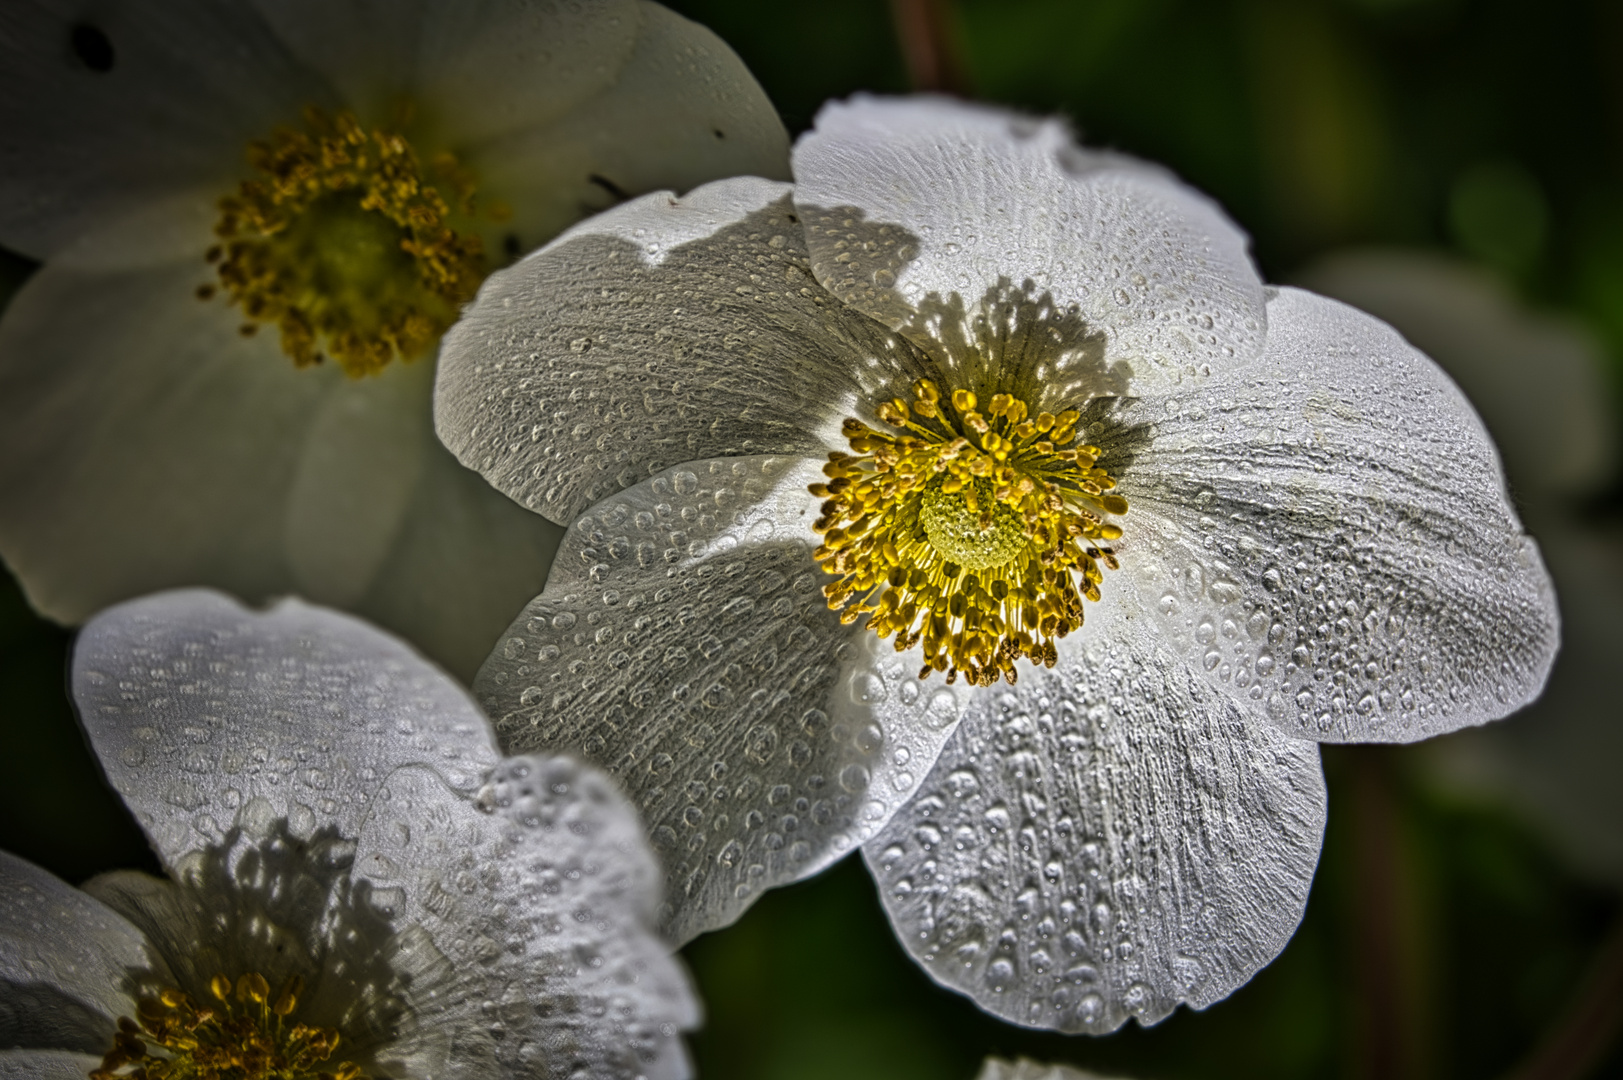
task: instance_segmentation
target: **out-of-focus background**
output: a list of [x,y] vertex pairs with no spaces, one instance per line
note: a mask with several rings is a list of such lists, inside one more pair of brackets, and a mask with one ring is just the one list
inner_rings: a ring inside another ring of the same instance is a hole
[[[709,1017],[691,1044],[701,1077],[758,1080],[969,1080],[986,1054],[1021,1055],[1140,1078],[1562,1078],[1623,1076],[1623,812],[1623,709],[1608,680],[1623,669],[1623,631],[1623,496],[1604,429],[1618,419],[1616,388],[1623,366],[1623,4],[1606,0],[821,0],[665,0],[723,37],[743,56],[797,134],[827,97],[925,87],[1071,118],[1087,141],[1163,162],[1223,203],[1251,234],[1264,276],[1343,294],[1391,319],[1456,373],[1501,442],[1517,500],[1563,591],[1569,655],[1549,702],[1488,738],[1409,748],[1326,748],[1331,814],[1324,854],[1303,925],[1280,958],[1224,1003],[1101,1039],[1031,1032],[997,1022],[932,983],[897,946],[864,868],[850,859],[815,880],[768,895],[734,928],[699,939],[686,950]],[[117,866],[155,866],[139,833],[103,783],[80,737],[63,689],[69,632],[33,617],[8,576],[0,585],[0,844],[75,881]],[[0,252],[0,296],[7,296],[32,267]],[[1594,430],[1574,466],[1562,438]]]

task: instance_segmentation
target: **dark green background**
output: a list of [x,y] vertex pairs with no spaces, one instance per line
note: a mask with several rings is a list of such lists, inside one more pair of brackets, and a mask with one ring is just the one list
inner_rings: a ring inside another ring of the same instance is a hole
[[[1278,281],[1318,253],[1356,242],[1400,243],[1449,250],[1495,267],[1532,302],[1582,317],[1606,340],[1616,372],[1623,341],[1623,3],[1480,0],[962,0],[950,12],[974,95],[1073,118],[1087,140],[1162,161],[1220,200],[1251,233],[1264,275]],[[986,1053],[1025,1054],[1140,1077],[1490,1077],[1508,1074],[1565,1011],[1620,910],[1616,895],[1570,877],[1527,831],[1490,808],[1446,804],[1412,779],[1402,749],[1330,748],[1325,754],[1332,818],[1305,923],[1281,957],[1233,997],[1206,1010],[1101,1039],[1040,1034],[997,1023],[929,981],[896,944],[863,866],[851,859],[815,880],[767,895],[735,928],[700,939],[685,951],[707,1003],[708,1024],[691,1042],[702,1077],[746,1080],[968,1078]],[[138,832],[102,783],[77,731],[62,688],[69,633],[32,617],[8,579],[0,587],[0,844],[77,881],[105,868],[154,864]],[[806,128],[822,100],[862,89],[901,92],[909,86],[887,4],[876,0],[679,0],[670,5],[714,28],[749,62],[795,132]],[[0,256],[0,295],[28,273],[25,262]],[[1615,519],[1623,501],[1613,491],[1583,509],[1589,516]],[[1623,1054],[1615,1049],[1586,1075],[1623,1077]]]

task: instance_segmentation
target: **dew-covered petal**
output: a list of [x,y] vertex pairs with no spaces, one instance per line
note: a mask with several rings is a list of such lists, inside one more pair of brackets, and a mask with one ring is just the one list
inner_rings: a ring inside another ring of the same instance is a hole
[[1423,251],[1369,249],[1343,252],[1323,259],[1299,276],[1299,284],[1353,305],[1389,323],[1446,370],[1470,399],[1500,449],[1512,487],[1522,505],[1596,490],[1612,477],[1620,435],[1600,344],[1578,323],[1527,309],[1501,282],[1480,266]]
[[755,457],[686,463],[598,504],[569,528],[544,592],[518,617],[474,684],[507,753],[553,748],[578,755],[604,769],[624,788],[642,815],[665,871],[664,933],[676,943],[733,922],[765,889],[797,880],[825,867],[872,834],[910,793],[931,765],[957,716],[963,690],[918,682],[919,654],[899,654],[862,627],[842,626],[819,592],[825,578],[811,558],[815,502],[804,489],[820,475],[817,462]]
[[295,370],[271,337],[242,338],[230,311],[192,296],[208,268],[200,257],[151,268],[104,270],[52,264],[37,271],[13,299],[0,323],[0,548],[37,610],[64,622],[77,622],[109,603],[160,588],[204,581],[255,598],[292,587],[283,556],[283,511],[309,418],[341,372]]
[[248,5],[187,0],[151,5],[125,1],[90,5],[62,0],[13,0],[0,9],[0,132],[0,243],[36,258],[48,258],[73,240],[108,224],[157,197],[202,183],[222,192],[235,185],[248,140],[296,118],[302,105],[331,103],[326,83],[291,56]]
[[403,96],[416,107],[418,120],[459,139],[476,140],[559,117],[609,86],[634,49],[640,21],[638,0],[598,0],[586,5],[547,0],[256,0],[254,5],[294,55],[332,80],[347,105],[380,120],[395,112]]
[[134,1013],[131,974],[153,963],[148,944],[138,929],[108,907],[43,870],[8,853],[0,852],[0,1046],[63,1050],[100,1055],[111,1049],[117,1018]]
[[1234,701],[1190,674],[1180,658],[1145,636],[1136,600],[1107,592],[1082,629],[1061,643],[1058,667],[1034,670],[1022,663],[1018,686],[978,690],[917,796],[863,850],[900,941],[934,978],[1010,1022],[1071,1032],[1106,1033],[1133,1019],[1153,1025],[1183,1002],[1200,1009],[1227,996],[1279,953],[1300,920],[1318,856],[1327,804],[1316,746],[1249,717]]
[[601,773],[563,757],[520,757],[503,760],[475,801],[453,792],[429,767],[404,767],[391,774],[359,838],[355,873],[372,906],[391,920],[399,933],[394,960],[408,975],[410,1011],[394,1044],[379,1055],[388,1072],[452,1077],[535,1076],[558,1080],[580,1076],[618,1080],[679,1080],[691,1075],[677,1032],[696,1026],[699,1009],[684,972],[652,929],[659,877],[634,811]]
[[517,612],[540,591],[563,531],[559,526],[519,506],[460,464],[436,441],[425,446],[423,463],[400,525],[366,592],[352,608],[356,613],[406,638],[467,685]]
[[216,844],[234,826],[262,835],[281,823],[298,839],[330,827],[351,840],[379,782],[396,765],[429,762],[460,790],[475,787],[496,757],[487,723],[463,689],[401,642],[353,618],[290,599],[257,613],[218,593],[186,589],[115,606],[90,621],[78,637],[72,661],[72,688],[82,721],[109,780],[132,809],[160,856],[174,870],[187,853]]
[[[102,1063],[100,1056],[70,1051],[54,1050],[14,1050],[0,1050],[0,1080],[82,1080]],[[111,1048],[110,1034],[107,1049]]]
[[1325,741],[1411,741],[1503,717],[1539,695],[1559,639],[1555,596],[1535,542],[1524,533],[1508,502],[1495,448],[1464,397],[1443,372],[1384,324],[1347,306],[1299,290],[1282,290],[1270,304],[1268,347],[1249,370],[1211,379],[1200,393],[1127,403],[1112,421],[1116,441],[1104,456],[1131,505],[1120,550],[1124,580],[1151,604],[1167,644],[1214,685],[1293,735]]
[[514,214],[496,229],[502,241],[516,251],[529,251],[590,212],[607,208],[626,197],[660,189],[686,191],[721,176],[788,177],[788,136],[769,99],[731,49],[707,29],[654,3],[641,3],[637,41],[610,85],[568,112],[468,147],[462,155],[489,188],[511,206]]
[[891,383],[909,381],[922,373],[914,350],[865,317],[836,303],[814,282],[787,185],[751,177],[704,185],[680,200],[660,192],[623,204],[568,231],[546,248],[486,281],[477,300],[443,342],[436,395],[437,431],[458,458],[519,502],[565,525],[593,502],[681,462],[713,457],[774,453],[824,454],[843,417]]
[[1074,373],[1064,367],[1046,381],[1081,382],[1072,393],[1085,397],[1127,392],[1140,393],[1234,366],[1256,352],[1265,337],[1264,289],[1247,255],[1247,237],[1209,200],[1155,167],[1122,156],[1079,149],[1063,124],[938,98],[878,99],[860,96],[826,106],[794,150],[795,201],[802,213],[816,278],[830,292],[938,352],[947,351],[967,313],[996,304],[1011,287],[1028,300],[1079,315],[1068,339],[1055,344],[1092,363]]

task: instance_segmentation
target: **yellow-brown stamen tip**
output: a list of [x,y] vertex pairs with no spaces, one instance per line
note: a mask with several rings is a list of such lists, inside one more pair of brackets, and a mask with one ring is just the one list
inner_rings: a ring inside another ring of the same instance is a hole
[[268,322],[279,327],[282,349],[302,368],[331,355],[353,377],[377,372],[394,359],[410,359],[424,352],[454,320],[461,305],[472,298],[486,271],[481,242],[452,228],[452,219],[472,217],[474,181],[452,155],[440,154],[424,169],[406,138],[388,131],[365,131],[352,114],[306,110],[306,131],[284,129],[249,146],[248,161],[257,174],[219,202],[220,217],[215,231],[221,242],[207,251],[232,304],[239,304],[251,327]]
[[[1049,667],[1058,661],[1054,641],[1083,625],[1083,599],[1099,599],[1100,564],[1115,570],[1116,558],[1101,542],[1117,538],[1122,530],[1104,517],[1126,513],[1127,502],[1118,495],[1104,495],[1116,482],[1095,465],[1098,447],[1056,450],[1074,438],[1079,412],[1031,414],[1026,401],[999,391],[981,414],[975,393],[955,388],[949,398],[960,419],[956,425],[935,406],[942,394],[934,382],[923,378],[914,384],[915,401],[884,401],[875,413],[901,433],[883,436],[852,419],[843,427],[854,454],[832,453],[824,471],[831,483],[812,485],[812,493],[825,498],[816,527],[825,540],[814,556],[836,580],[823,590],[828,603],[847,624],[868,615],[868,626],[903,650],[922,645],[926,660],[920,678],[936,670],[979,686],[1017,678],[1015,663],[1021,657]],[[911,422],[913,414],[933,420],[931,426]],[[1052,440],[1031,441],[1039,433],[1053,432]]]
[[366,1080],[361,1067],[350,1061],[324,1067],[342,1041],[338,1030],[285,1022],[297,1007],[304,982],[297,976],[287,979],[275,1002],[267,1007],[270,983],[259,973],[246,973],[234,981],[222,974],[211,979],[207,990],[218,1004],[200,1009],[188,994],[170,987],[137,1003],[138,1019],[120,1017],[113,1047],[89,1075],[96,1080],[320,1080]]

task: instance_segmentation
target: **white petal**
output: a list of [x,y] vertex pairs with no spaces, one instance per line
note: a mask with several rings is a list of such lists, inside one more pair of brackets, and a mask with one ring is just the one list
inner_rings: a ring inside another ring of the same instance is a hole
[[[659,879],[634,811],[601,774],[565,758],[517,757],[501,762],[475,804],[452,792],[429,767],[406,767],[392,774],[360,836],[355,875],[375,908],[388,914],[402,934],[395,960],[407,972],[412,1011],[395,1045],[380,1056],[388,1073],[461,1077],[524,1075],[558,1080],[585,1075],[613,1080],[679,1080],[690,1075],[677,1032],[696,1025],[698,1008],[685,975],[651,927]],[[414,944],[410,929],[421,928],[430,940]]]
[[1279,953],[1300,920],[1318,856],[1325,816],[1325,794],[1316,748],[1248,718],[1238,704],[1191,676],[1180,659],[1141,636],[1142,616],[1129,597],[1115,603],[1107,593],[1081,630],[1063,643],[1055,670],[1021,669],[1018,687],[979,689],[918,795],[863,847],[899,939],[934,978],[1010,1022],[1074,1032],[1109,1033],[1132,1017],[1148,1026],[1183,1002],[1200,1009],[1230,994]]
[[916,352],[865,317],[834,302],[813,282],[787,186],[750,177],[703,186],[681,200],[657,192],[586,221],[516,266],[492,276],[442,345],[436,400],[437,431],[458,458],[519,502],[563,524],[594,502],[679,462],[711,457],[773,453],[823,453],[840,420],[886,385],[922,375]]
[[660,919],[668,939],[679,942],[734,921],[765,889],[803,878],[835,861],[882,825],[926,773],[957,717],[962,691],[918,682],[919,655],[898,653],[859,626],[842,627],[818,591],[825,578],[811,558],[814,504],[804,487],[820,476],[816,461],[745,458],[688,463],[597,505],[567,533],[544,592],[524,611],[474,683],[508,753],[552,748],[580,755],[610,772],[640,809],[665,869],[667,908]]
[[1536,547],[1510,509],[1494,448],[1463,396],[1439,369],[1382,323],[1342,304],[1296,290],[1284,290],[1270,303],[1268,348],[1247,371],[1214,377],[1197,395],[1129,403],[1121,410],[1123,470],[1112,469],[1133,508],[1124,520],[1122,578],[1154,607],[1165,640],[1212,683],[1294,735],[1326,741],[1411,741],[1502,717],[1534,699],[1543,687],[1558,641],[1555,596]]
[[[201,184],[222,194],[235,186],[249,139],[267,134],[275,124],[295,121],[303,104],[325,104],[331,96],[324,83],[291,57],[252,10],[240,5],[184,0],[156,5],[122,2],[85,5],[60,0],[16,0],[0,9],[0,129],[7,134],[0,148],[0,243],[41,259],[160,195]],[[110,47],[110,70],[94,71],[74,52],[75,29],[83,36],[98,34]]]
[[1620,436],[1599,343],[1581,325],[1527,309],[1498,281],[1479,267],[1426,252],[1373,249],[1343,252],[1316,263],[1300,276],[1303,285],[1356,306],[1386,321],[1444,368],[1471,400],[1499,447],[1519,502],[1538,501],[1552,494],[1581,494],[1601,487],[1613,473]]
[[564,530],[516,504],[459,463],[437,443],[427,446],[417,484],[391,548],[378,569],[367,594],[355,604],[356,613],[408,639],[464,683],[469,683],[519,609],[539,592]]
[[609,85],[632,51],[639,23],[635,0],[598,0],[586,5],[540,0],[256,0],[255,6],[297,56],[332,80],[349,106],[374,119],[384,119],[405,96],[420,112],[423,123],[442,126],[460,139],[475,140],[558,117]]
[[22,859],[0,851],[0,1046],[53,1048],[100,1055],[111,1050],[117,1018],[135,1015],[131,973],[150,967],[154,959],[140,931],[102,903]]
[[[46,1050],[0,1050],[0,1080],[83,1080],[93,1070],[100,1066],[102,1057],[68,1051]],[[106,1049],[111,1049],[111,1035]]]
[[747,175],[786,179],[788,175],[788,136],[771,103],[736,55],[710,31],[654,3],[641,3],[637,41],[611,84],[567,112],[468,148],[461,154],[488,189],[513,207],[513,217],[501,227],[524,251],[539,245],[590,211],[606,207],[623,197],[660,189],[684,191],[719,177]]
[[[1124,157],[1079,149],[1062,124],[937,98],[878,99],[863,96],[826,106],[794,150],[795,200],[803,215],[816,278],[835,295],[924,344],[941,335],[937,321],[961,322],[981,307],[999,304],[1011,288],[1024,299],[1079,314],[1068,348],[1101,336],[1108,369],[1125,365],[1134,394],[1235,365],[1256,352],[1265,336],[1263,285],[1248,259],[1246,236],[1210,201],[1156,168]],[[1084,396],[1120,393],[1114,379],[1101,379]]]
[[353,839],[371,795],[389,769],[427,761],[459,789],[475,786],[496,756],[485,718],[455,683],[399,641],[347,616],[288,600],[265,612],[252,612],[220,594],[194,590],[166,593],[113,607],[89,622],[79,636],[73,655],[72,688],[82,721],[109,780],[133,810],[162,859],[173,869],[187,853],[215,845],[234,824],[256,835],[282,820],[297,838],[328,826]]
[[313,601],[349,609],[364,595],[402,527],[433,440],[430,410],[433,367],[428,361],[392,364],[380,374],[362,380],[346,379],[332,386],[311,417],[289,492],[284,533],[288,561],[297,592]]
[[200,259],[151,268],[108,272],[47,264],[15,296],[0,324],[0,547],[37,609],[56,619],[77,622],[104,605],[153,589],[202,581],[256,598],[291,587],[282,552],[285,501],[309,418],[342,373],[296,371],[271,338],[242,339],[235,317],[218,302],[204,304],[191,294],[209,270]]
[[1545,693],[1533,704],[1502,723],[1451,735],[1420,748],[1420,760],[1430,775],[1457,796],[1507,806],[1544,834],[1569,865],[1585,876],[1615,888],[1623,886],[1623,785],[1618,784],[1618,763],[1623,760],[1623,724],[1618,723],[1616,676],[1623,653],[1617,630],[1619,612],[1623,610],[1623,535],[1593,531],[1547,519],[1540,528],[1540,541],[1557,584],[1561,604],[1563,644]]

